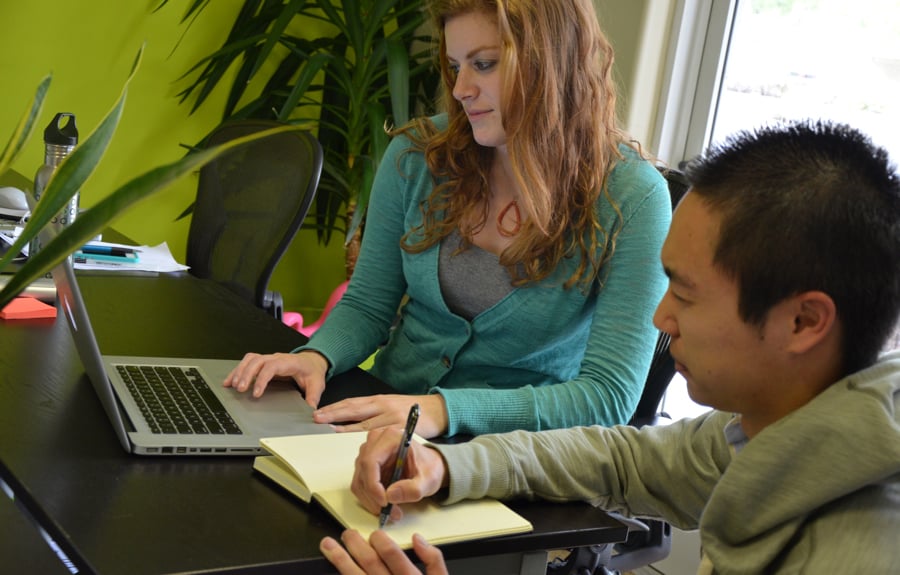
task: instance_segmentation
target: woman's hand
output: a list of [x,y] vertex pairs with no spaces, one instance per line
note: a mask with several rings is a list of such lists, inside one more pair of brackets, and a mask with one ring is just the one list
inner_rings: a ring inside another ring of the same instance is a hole
[[333,426],[338,431],[366,431],[389,426],[404,426],[411,406],[415,403],[420,404],[420,415],[415,431],[420,437],[429,438],[439,436],[446,432],[448,425],[448,419],[444,399],[439,393],[422,396],[400,395],[378,395],[349,398],[318,409],[313,416],[315,422],[330,424],[348,422],[348,424]]
[[449,479],[444,458],[438,451],[413,440],[409,445],[401,479],[389,485],[394,469],[404,431],[402,427],[378,428],[369,432],[366,441],[360,448],[355,464],[354,474],[351,484],[351,490],[364,508],[377,515],[388,503],[392,504],[391,519],[396,521],[402,517],[402,505],[419,501],[436,493],[443,487],[449,486]]
[[[367,542],[357,531],[345,530],[341,537],[346,549],[331,537],[325,537],[320,544],[320,550],[342,575],[378,574],[405,575],[421,575],[421,573],[395,542],[383,530],[374,531]],[[426,575],[444,575],[448,573],[441,551],[428,543],[419,535],[413,535],[413,550],[424,565]]]
[[231,387],[240,392],[245,392],[251,389],[254,397],[262,396],[269,382],[275,379],[292,378],[304,393],[306,402],[313,408],[317,407],[325,387],[325,378],[328,368],[328,361],[318,352],[309,350],[294,354],[278,353],[266,355],[251,353],[246,354],[239,364],[226,378],[222,384],[226,387]]

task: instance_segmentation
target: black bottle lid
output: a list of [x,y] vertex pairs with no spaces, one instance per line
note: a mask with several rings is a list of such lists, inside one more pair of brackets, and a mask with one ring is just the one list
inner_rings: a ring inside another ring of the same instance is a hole
[[65,146],[75,146],[78,142],[78,133],[75,120],[75,115],[71,113],[57,113],[52,120],[44,130],[44,143]]

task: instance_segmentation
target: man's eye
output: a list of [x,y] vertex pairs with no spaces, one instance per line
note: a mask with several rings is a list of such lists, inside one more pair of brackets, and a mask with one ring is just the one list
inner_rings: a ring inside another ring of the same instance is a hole
[[670,289],[670,293],[675,300],[681,303],[687,303],[688,300],[677,293],[673,290]]

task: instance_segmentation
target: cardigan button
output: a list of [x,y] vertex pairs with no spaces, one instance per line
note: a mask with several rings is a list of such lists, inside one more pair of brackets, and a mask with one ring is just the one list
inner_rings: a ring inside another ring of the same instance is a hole
[[444,356],[441,358],[441,362],[446,368],[450,368],[451,364],[451,360],[448,356]]

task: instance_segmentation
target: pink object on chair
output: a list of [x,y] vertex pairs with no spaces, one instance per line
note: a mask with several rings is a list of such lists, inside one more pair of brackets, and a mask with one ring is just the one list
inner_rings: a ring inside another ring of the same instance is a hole
[[333,307],[337,304],[346,291],[349,281],[344,281],[336,287],[329,297],[324,309],[319,318],[313,323],[306,326],[303,325],[304,320],[302,315],[298,312],[283,312],[282,322],[308,337],[310,337],[323,323]]

